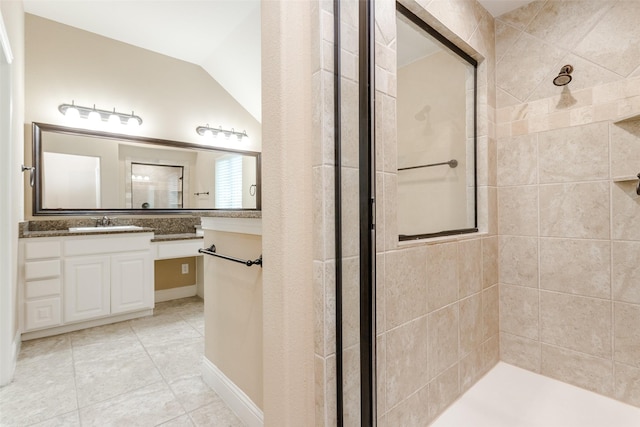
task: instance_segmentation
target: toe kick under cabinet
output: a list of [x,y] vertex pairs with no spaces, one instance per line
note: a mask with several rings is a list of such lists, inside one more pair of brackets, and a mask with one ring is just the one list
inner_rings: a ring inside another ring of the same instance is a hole
[[77,329],[109,323],[149,314],[154,305],[153,262],[150,243],[153,233],[127,233],[114,235],[38,238],[20,239],[21,262],[24,267],[21,271],[23,277],[20,296],[22,311],[21,322],[23,338],[34,338]]

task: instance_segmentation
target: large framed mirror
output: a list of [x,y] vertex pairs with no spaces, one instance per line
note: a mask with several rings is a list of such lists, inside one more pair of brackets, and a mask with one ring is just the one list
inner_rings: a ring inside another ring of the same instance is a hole
[[257,152],[223,149],[211,146],[72,128],[40,123],[32,123],[34,177],[33,196],[33,215],[131,214],[188,213],[215,210],[261,210],[261,154]]

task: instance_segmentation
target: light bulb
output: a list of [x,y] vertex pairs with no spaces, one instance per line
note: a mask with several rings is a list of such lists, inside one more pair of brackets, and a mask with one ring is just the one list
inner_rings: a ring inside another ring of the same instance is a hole
[[97,123],[101,121],[101,115],[97,112],[95,108],[95,103],[93,109],[88,115],[88,120],[93,123]]
[[65,112],[65,117],[70,120],[74,120],[74,121],[80,118],[79,110],[74,106],[72,105],[67,108]]
[[114,107],[113,113],[109,116],[108,123],[111,125],[120,125],[121,123],[120,117],[117,115]]
[[211,129],[207,128],[203,133],[203,136],[207,138],[212,139],[214,136],[213,131]]
[[131,117],[128,118],[127,122],[127,126],[134,128],[137,128],[140,124],[137,118],[135,117],[134,116],[134,112],[132,111]]

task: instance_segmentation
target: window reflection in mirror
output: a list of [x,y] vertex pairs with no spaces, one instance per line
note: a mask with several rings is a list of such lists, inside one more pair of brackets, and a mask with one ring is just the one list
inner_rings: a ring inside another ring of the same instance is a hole
[[36,185],[34,189],[34,215],[73,214],[83,211],[138,213],[196,210],[233,209],[260,209],[260,153],[216,148],[195,144],[122,135],[33,123],[34,163],[36,167]]
[[398,5],[397,20],[397,82],[398,221],[400,240],[406,240],[477,231],[475,165],[475,137],[476,61],[458,49],[409,11]]

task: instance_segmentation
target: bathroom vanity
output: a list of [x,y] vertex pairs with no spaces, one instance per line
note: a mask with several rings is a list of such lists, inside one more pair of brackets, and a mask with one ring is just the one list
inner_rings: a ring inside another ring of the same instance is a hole
[[22,231],[19,243],[19,322],[23,340],[32,339],[149,315],[153,314],[154,302],[154,261],[176,258],[199,256],[198,249],[203,247],[203,236],[194,233],[154,234],[154,228],[138,226],[115,226],[102,229],[93,227],[71,227],[65,230]]

